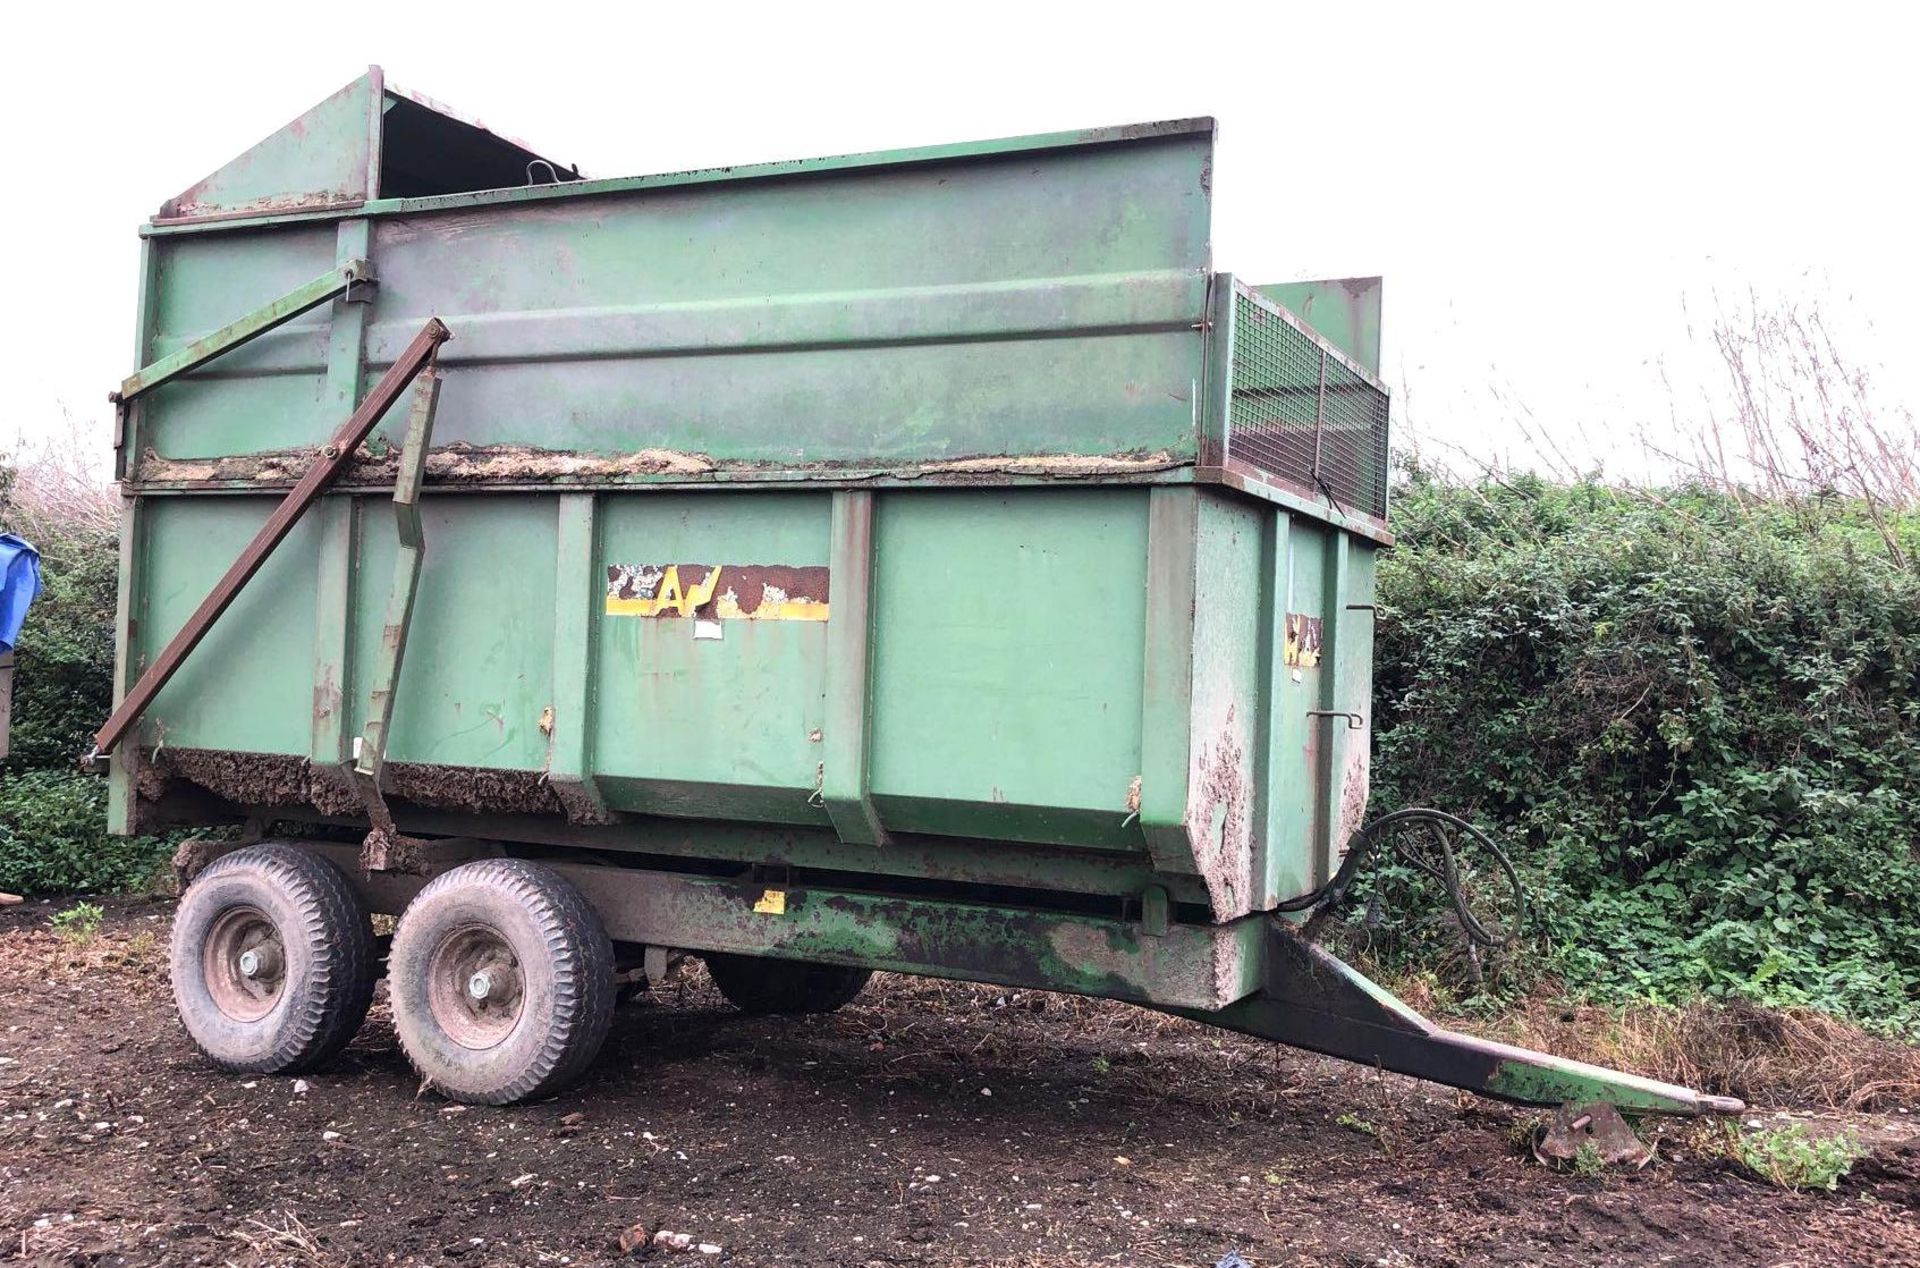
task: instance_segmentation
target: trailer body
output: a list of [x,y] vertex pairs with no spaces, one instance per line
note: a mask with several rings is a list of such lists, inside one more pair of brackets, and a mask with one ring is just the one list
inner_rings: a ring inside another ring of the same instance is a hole
[[[418,402],[393,405],[112,750],[111,816],[117,832],[200,824],[301,825],[307,849],[335,858],[373,909],[400,912],[431,875],[465,859],[537,858],[584,893],[616,944],[920,972],[1112,996],[1407,1069],[1452,1042],[1298,939],[1275,909],[1326,882],[1366,813],[1376,553],[1390,544],[1378,279],[1252,287],[1214,268],[1209,245],[1215,127],[1207,119],[600,181],[388,85],[377,69],[163,207],[145,233],[136,374],[124,385],[117,462],[126,496],[117,676],[124,696],[316,460],[318,446],[431,319],[446,325],[417,454]],[[1558,1100],[1589,1076],[1484,1052],[1450,1080],[1519,1099]],[[352,845],[382,821],[416,847],[405,867]],[[1334,1033],[1356,1008],[1415,1057]],[[1683,1090],[1645,1086],[1648,1107],[1683,1104]]]

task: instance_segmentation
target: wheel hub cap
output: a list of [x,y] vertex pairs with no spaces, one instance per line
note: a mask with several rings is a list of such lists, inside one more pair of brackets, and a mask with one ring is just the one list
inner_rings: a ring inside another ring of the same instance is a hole
[[286,979],[284,947],[278,929],[264,912],[252,907],[237,907],[222,914],[209,930],[202,957],[203,976],[210,999],[224,1014],[243,1022],[259,1021],[274,1009],[285,991]]
[[507,1039],[518,1023],[525,982],[519,961],[501,932],[487,926],[473,925],[449,933],[431,955],[428,972],[428,1004],[435,1021],[458,1045],[477,1050],[491,1049]]

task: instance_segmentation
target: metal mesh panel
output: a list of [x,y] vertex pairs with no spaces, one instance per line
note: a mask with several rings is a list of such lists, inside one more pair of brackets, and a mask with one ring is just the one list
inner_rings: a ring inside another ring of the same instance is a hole
[[1387,500],[1388,424],[1386,395],[1320,346],[1284,315],[1243,292],[1236,294],[1226,455],[1287,482],[1325,493],[1341,508],[1384,519]]

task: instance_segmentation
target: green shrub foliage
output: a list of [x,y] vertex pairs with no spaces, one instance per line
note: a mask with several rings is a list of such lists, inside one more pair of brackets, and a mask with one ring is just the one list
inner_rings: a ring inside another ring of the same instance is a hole
[[0,890],[32,894],[140,890],[148,886],[171,851],[167,842],[153,837],[119,838],[105,833],[106,780],[71,768],[12,771],[0,774]]
[[[1400,544],[1380,567],[1374,811],[1425,803],[1467,813],[1513,850],[1531,889],[1535,953],[1507,958],[1558,975],[1577,993],[1608,1000],[1741,996],[1768,1005],[1810,1005],[1889,1029],[1916,1030],[1920,942],[1920,577],[1897,561],[1865,508],[1840,502],[1756,503],[1710,492],[1628,493],[1595,484],[1560,486],[1527,479],[1460,487],[1413,474],[1399,493],[1393,517]],[[1446,953],[1446,940],[1416,930],[1381,944],[1413,970]],[[1892,529],[1916,537],[1911,518]]]
[[100,517],[44,499],[25,506],[15,501],[13,471],[0,466],[0,523],[36,546],[42,557],[43,589],[29,613],[17,647],[9,755],[0,768],[0,891],[19,893],[85,892],[134,888],[145,883],[169,854],[170,844],[157,838],[120,839],[105,834],[106,780],[80,772],[76,764],[111,707],[118,549],[117,534],[99,523]]
[[43,590],[31,609],[17,649],[12,724],[8,769],[72,767],[89,748],[91,738],[111,710],[118,544],[113,534],[72,528],[40,534],[31,531],[47,525],[31,524],[12,529],[33,543],[42,554]]

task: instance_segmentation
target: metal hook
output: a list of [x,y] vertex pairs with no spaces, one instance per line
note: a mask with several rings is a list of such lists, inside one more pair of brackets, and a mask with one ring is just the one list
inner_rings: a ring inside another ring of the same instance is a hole
[[545,167],[551,179],[544,183],[557,184],[561,182],[556,168],[550,161],[539,158],[535,158],[526,164],[527,185],[532,187],[535,183],[535,166]]

